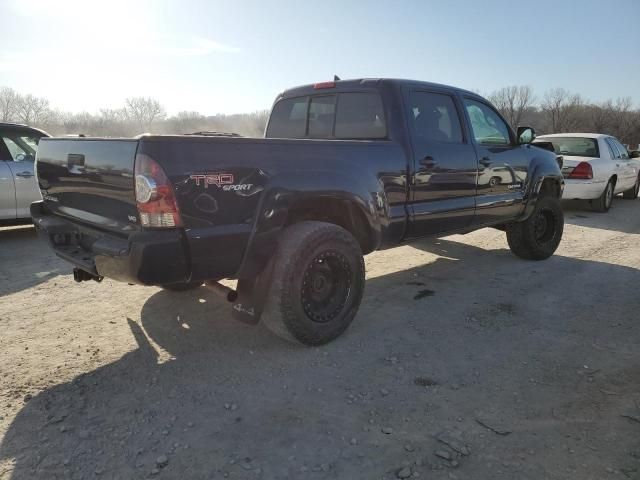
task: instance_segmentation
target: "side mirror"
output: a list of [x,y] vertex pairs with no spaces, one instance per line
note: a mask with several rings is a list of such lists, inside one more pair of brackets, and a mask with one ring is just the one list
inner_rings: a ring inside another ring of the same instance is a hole
[[23,161],[26,159],[26,155],[22,153],[16,155],[15,160],[16,161],[18,162]]
[[640,158],[640,151],[636,150],[630,152],[630,158]]
[[536,136],[535,131],[532,127],[520,126],[517,129],[517,136],[519,144],[530,144],[534,140]]

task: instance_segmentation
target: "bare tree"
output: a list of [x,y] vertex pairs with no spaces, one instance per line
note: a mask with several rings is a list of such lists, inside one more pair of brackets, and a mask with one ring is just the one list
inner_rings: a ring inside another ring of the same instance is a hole
[[126,102],[125,110],[128,117],[129,118],[135,121],[142,130],[150,127],[154,121],[160,120],[166,118],[166,113],[164,109],[158,101],[149,97],[131,97],[126,99],[125,104]]
[[541,105],[541,109],[546,118],[550,132],[558,133],[570,131],[576,128],[580,122],[580,115],[583,110],[584,103],[580,95],[572,94],[566,90],[561,88],[556,88],[546,92]]
[[16,116],[18,120],[25,124],[40,125],[46,122],[50,116],[51,113],[48,100],[44,98],[35,96],[31,94],[20,96],[17,103],[17,109]]
[[529,86],[511,86],[509,87],[504,87],[492,93],[489,97],[492,103],[496,106],[512,127],[516,127],[521,124],[523,116],[528,109],[531,108],[535,100],[533,89]]
[[169,126],[177,133],[191,133],[199,131],[209,130],[207,118],[203,115],[197,112],[191,111],[181,111],[175,116],[168,119]]
[[18,105],[19,95],[12,88],[6,87],[2,87],[0,90],[0,121],[7,122],[15,119]]

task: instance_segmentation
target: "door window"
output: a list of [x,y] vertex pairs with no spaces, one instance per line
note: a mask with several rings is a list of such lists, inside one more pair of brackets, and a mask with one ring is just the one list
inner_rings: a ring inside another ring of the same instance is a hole
[[463,143],[463,139],[460,120],[452,98],[448,95],[435,93],[415,91],[410,94],[409,117],[413,124],[414,133],[416,137],[425,141],[435,142],[458,143]]
[[612,138],[606,138],[605,140],[610,150],[611,156],[612,154],[612,159],[621,159],[622,155]]
[[627,150],[617,139],[613,138],[611,140],[612,142],[617,148],[620,154],[620,158],[624,159],[628,159],[630,158]]
[[508,126],[493,109],[484,103],[469,99],[465,99],[464,103],[469,117],[475,141],[480,144],[491,145],[509,145],[511,142]]
[[336,115],[335,137],[341,139],[379,139],[386,138],[387,132],[383,105],[381,97],[376,93],[364,93],[354,92],[352,93],[341,93],[339,96]]
[[37,147],[40,137],[25,135],[3,135],[2,140],[11,157],[10,159],[14,161],[27,161],[34,162]]

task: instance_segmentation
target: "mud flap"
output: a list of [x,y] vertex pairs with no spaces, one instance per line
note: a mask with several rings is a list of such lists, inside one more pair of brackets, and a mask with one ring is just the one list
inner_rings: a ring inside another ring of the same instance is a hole
[[273,269],[270,261],[262,272],[252,279],[238,279],[237,290],[238,295],[232,306],[232,316],[234,319],[247,324],[256,325],[259,321],[264,308],[270,285],[270,281]]

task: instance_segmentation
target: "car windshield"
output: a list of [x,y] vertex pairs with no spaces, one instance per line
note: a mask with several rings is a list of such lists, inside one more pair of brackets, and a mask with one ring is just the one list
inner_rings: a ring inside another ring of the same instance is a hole
[[597,139],[580,137],[554,137],[550,138],[540,137],[537,142],[548,142],[552,143],[555,153],[560,155],[573,156],[592,157],[596,158],[599,157],[599,151]]

